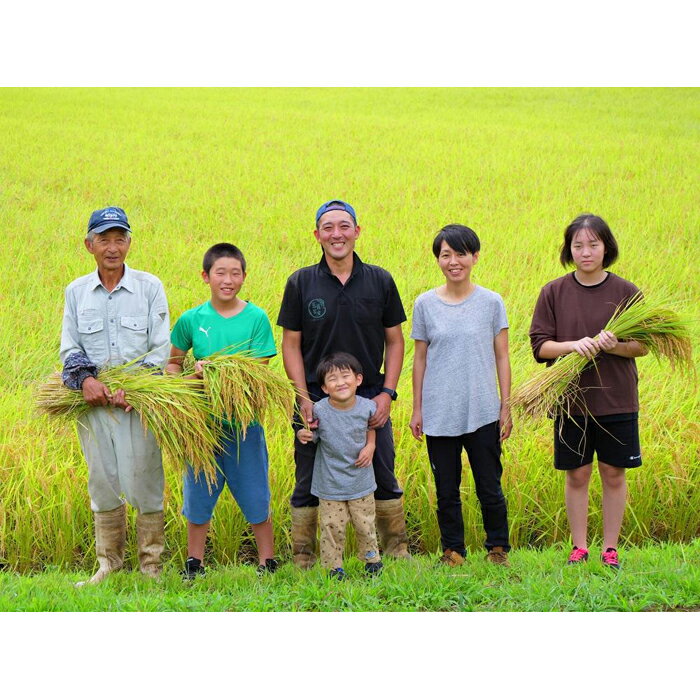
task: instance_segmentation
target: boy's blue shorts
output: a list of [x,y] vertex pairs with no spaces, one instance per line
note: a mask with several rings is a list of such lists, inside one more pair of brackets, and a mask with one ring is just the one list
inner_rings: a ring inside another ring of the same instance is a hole
[[212,483],[212,491],[210,495],[204,476],[195,481],[193,470],[189,464],[184,480],[183,513],[187,520],[195,524],[205,524],[211,519],[214,507],[226,483],[248,522],[254,524],[262,523],[268,519],[270,507],[270,492],[268,480],[268,456],[263,427],[256,423],[247,428],[245,440],[241,439],[239,433],[229,431],[224,442],[225,452],[215,455],[218,468],[217,483]]

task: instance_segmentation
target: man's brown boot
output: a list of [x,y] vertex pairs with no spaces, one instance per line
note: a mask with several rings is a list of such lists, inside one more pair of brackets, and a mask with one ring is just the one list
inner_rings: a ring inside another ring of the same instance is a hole
[[379,542],[385,556],[397,558],[410,559],[411,555],[408,550],[408,539],[406,529],[405,518],[401,499],[392,499],[390,500],[375,500],[376,524]]
[[491,563],[507,567],[510,566],[505,549],[501,546],[495,546],[490,550],[486,556],[486,560]]
[[147,514],[138,513],[136,521],[138,550],[138,554],[140,569],[143,574],[152,578],[158,578],[161,572],[161,557],[164,547],[164,513],[161,511]]
[[456,567],[462,565],[465,561],[465,557],[460,554],[459,553],[448,548],[444,552],[442,556],[439,561],[439,565],[447,565],[451,567]]
[[291,507],[291,528],[293,563],[303,569],[310,569],[316,561],[316,540],[318,507]]
[[114,510],[102,512],[94,512],[96,550],[96,554],[99,566],[98,570],[89,580],[76,583],[77,586],[100,583],[111,573],[123,567],[126,536],[126,506],[123,504]]

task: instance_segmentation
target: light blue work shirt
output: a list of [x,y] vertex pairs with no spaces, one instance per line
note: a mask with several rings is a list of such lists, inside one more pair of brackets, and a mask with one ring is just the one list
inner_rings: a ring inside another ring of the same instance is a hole
[[65,364],[66,359],[74,353],[84,353],[97,368],[120,365],[140,357],[146,363],[163,368],[169,356],[169,313],[164,289],[160,280],[152,274],[130,268],[125,264],[122,278],[111,292],[104,287],[96,270],[71,282],[66,289],[60,352],[61,362]]

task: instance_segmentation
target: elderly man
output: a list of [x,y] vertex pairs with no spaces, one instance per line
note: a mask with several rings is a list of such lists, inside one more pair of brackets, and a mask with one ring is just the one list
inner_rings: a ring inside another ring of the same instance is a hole
[[124,262],[130,247],[131,232],[126,214],[120,207],[109,207],[93,212],[89,220],[85,245],[98,264],[95,271],[73,281],[66,289],[60,356],[63,366],[63,381],[70,389],[81,390],[91,409],[78,425],[79,440],[88,466],[88,488],[95,520],[96,550],[99,569],[87,583],[98,583],[123,565],[126,534],[126,506],[121,494],[137,511],[137,538],[140,569],[146,575],[156,577],[160,571],[160,559],[164,545],[163,497],[164,478],[160,451],[152,434],[144,429],[122,389],[112,393],[97,377],[100,368],[122,364],[136,359],[158,371],[165,365],[169,349],[169,313],[163,286],[159,279],[148,273],[130,269]]
[[[394,474],[394,447],[390,414],[403,361],[404,345],[401,324],[406,318],[397,288],[390,274],[382,268],[364,263],[353,250],[360,233],[354,208],[341,200],[333,200],[321,205],[316,214],[315,238],[320,243],[323,254],[318,264],[298,270],[288,279],[277,324],[283,327],[282,347],[285,370],[300,394],[299,411],[308,423],[312,423],[312,403],[323,396],[315,374],[318,364],[328,354],[339,351],[351,353],[362,365],[363,381],[356,394],[374,400],[378,409],[368,424],[376,430],[376,448],[373,461],[377,489],[375,493],[377,531],[385,555],[403,558],[409,557],[401,490]],[[302,444],[295,438],[296,486],[291,498],[293,559],[298,566],[309,569],[315,559],[318,500],[310,492],[316,446],[312,443]]]

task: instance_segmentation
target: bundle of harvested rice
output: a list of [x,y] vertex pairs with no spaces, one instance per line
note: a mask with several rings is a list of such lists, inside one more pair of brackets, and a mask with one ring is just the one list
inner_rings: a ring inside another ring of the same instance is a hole
[[203,378],[205,390],[215,419],[228,421],[238,426],[244,436],[249,425],[254,421],[261,422],[275,413],[279,413],[287,420],[291,419],[295,398],[295,390],[290,381],[248,353],[224,354],[230,347],[209,357],[203,368]]
[[[670,361],[672,367],[687,371],[693,371],[690,321],[682,318],[663,303],[654,303],[639,293],[618,307],[605,328],[620,339],[637,341],[646,346],[657,359],[665,358]],[[557,359],[552,366],[538,373],[518,387],[511,397],[511,406],[534,418],[559,414],[569,415],[571,406],[585,407],[578,383],[579,375],[591,364],[595,365],[595,358],[592,362],[574,351]]]
[[[124,390],[128,402],[137,412],[144,427],[151,430],[163,454],[177,464],[191,463],[196,474],[203,473],[207,483],[211,483],[217,468],[213,453],[221,449],[221,432],[216,422],[211,420],[209,404],[199,384],[178,376],[154,374],[152,368],[141,368],[131,363],[101,370],[97,378],[107,386],[112,393],[120,389]],[[78,420],[91,408],[84,400],[82,392],[66,388],[59,373],[55,373],[43,384],[38,387],[36,394],[37,405],[42,412],[52,416]]]

